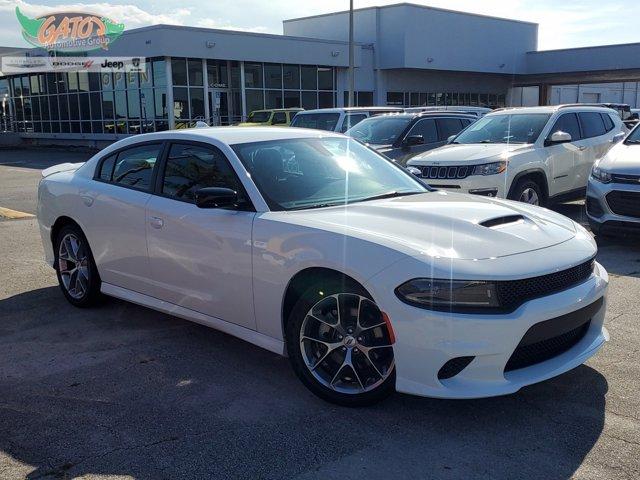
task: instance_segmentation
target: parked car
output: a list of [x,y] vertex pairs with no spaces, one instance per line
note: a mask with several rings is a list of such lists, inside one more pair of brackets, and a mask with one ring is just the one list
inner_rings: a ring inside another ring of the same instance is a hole
[[395,390],[418,395],[451,398],[470,398],[507,394],[575,368],[597,352],[608,337],[603,325],[608,278],[605,269],[594,261],[597,245],[585,228],[560,214],[528,205],[432,190],[422,182],[375,151],[346,136],[303,129],[221,127],[143,134],[118,141],[82,164],[64,164],[44,170],[38,193],[38,220],[47,261],[55,268],[63,295],[74,306],[89,307],[105,294],[210,326],[280,354],[287,354],[297,376],[314,394],[345,406],[373,403]]
[[248,117],[246,122],[240,123],[239,126],[269,126],[273,125],[288,126],[292,122],[293,117],[299,112],[304,110],[300,108],[292,108],[288,109],[278,109],[256,110],[251,112]]
[[413,107],[405,108],[405,112],[409,113],[432,112],[440,112],[445,111],[450,112],[465,113],[479,118],[493,111],[491,108],[474,106],[423,106],[419,107]]
[[450,141],[448,145],[413,157],[407,164],[413,172],[435,187],[487,196],[507,198],[537,205],[544,205],[551,202],[583,197],[593,162],[604,155],[613,144],[624,138],[626,129],[618,115],[610,109],[592,106],[567,105],[503,109],[486,115]]
[[387,107],[353,107],[349,108],[331,108],[311,110],[306,110],[297,114],[291,123],[291,127],[308,128],[328,131],[341,132],[345,132],[354,125],[368,117],[385,113],[402,112],[403,108]]
[[640,233],[640,127],[636,127],[623,142],[615,146],[600,160],[594,164],[588,184],[587,193],[587,214],[592,231],[596,234],[601,233],[631,232]]
[[386,114],[368,118],[347,130],[346,135],[350,136],[367,144],[389,158],[404,166],[407,160],[418,154],[444,145],[451,135],[455,135],[475,121],[477,117],[463,114],[442,112],[443,113],[412,113]]

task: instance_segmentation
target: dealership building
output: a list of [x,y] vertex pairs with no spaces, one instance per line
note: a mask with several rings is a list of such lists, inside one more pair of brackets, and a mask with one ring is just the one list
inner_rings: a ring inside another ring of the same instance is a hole
[[[129,30],[109,47],[109,56],[146,58],[145,70],[140,73],[94,73],[80,72],[0,75],[0,129],[33,142],[98,143],[137,133],[189,127],[200,119],[216,126],[239,122],[255,109],[301,107],[306,109],[344,106],[347,100],[349,55],[347,11],[283,21],[283,35],[164,25],[156,25]],[[625,102],[636,108],[640,103],[640,43],[546,51],[537,51],[538,25],[531,23],[402,3],[355,10],[355,103],[360,106],[478,105],[496,107],[581,102]],[[0,48],[0,56],[40,56],[48,53],[34,49]]]

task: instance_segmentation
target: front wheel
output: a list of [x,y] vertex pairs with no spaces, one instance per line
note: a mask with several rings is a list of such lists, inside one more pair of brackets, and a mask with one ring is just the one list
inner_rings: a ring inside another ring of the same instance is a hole
[[55,244],[55,268],[60,287],[67,300],[76,307],[87,307],[95,305],[101,299],[100,288],[101,281],[87,240],[80,228],[74,225],[66,225],[58,233]]
[[346,406],[362,406],[377,403],[395,390],[395,374],[393,348],[393,336],[383,314],[367,293],[360,288],[341,285],[337,281],[336,285],[315,285],[308,289],[297,302],[289,318],[287,326],[287,344],[290,361],[295,372],[302,382],[316,395],[330,402]]
[[518,182],[509,196],[510,199],[538,206],[544,206],[545,200],[542,189],[535,180],[527,179],[523,179]]

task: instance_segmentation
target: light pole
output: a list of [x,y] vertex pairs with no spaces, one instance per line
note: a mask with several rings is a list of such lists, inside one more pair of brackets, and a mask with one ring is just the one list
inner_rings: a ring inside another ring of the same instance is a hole
[[350,0],[349,23],[349,82],[348,103],[348,107],[354,107],[354,17],[354,13],[353,0]]

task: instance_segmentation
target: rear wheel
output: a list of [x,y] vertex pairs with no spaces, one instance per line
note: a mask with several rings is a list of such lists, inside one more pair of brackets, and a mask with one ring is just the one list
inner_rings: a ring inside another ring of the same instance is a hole
[[510,199],[538,206],[544,206],[545,202],[545,199],[543,191],[539,184],[536,181],[526,178],[519,181],[518,182],[509,196]]
[[60,287],[67,300],[76,307],[88,307],[96,304],[100,299],[100,278],[87,240],[80,228],[74,225],[65,225],[57,234],[55,246],[55,267]]
[[367,293],[355,285],[350,286],[336,282],[332,285],[315,284],[303,294],[294,307],[287,325],[287,344],[290,361],[295,372],[302,382],[314,393],[325,400],[345,406],[361,406],[377,403],[395,390],[395,375],[392,334],[383,314]]

